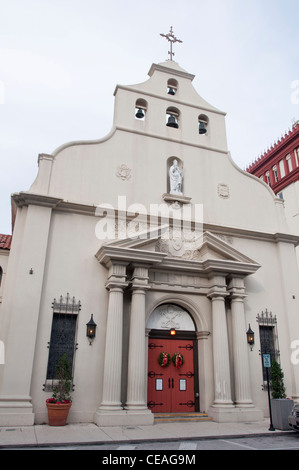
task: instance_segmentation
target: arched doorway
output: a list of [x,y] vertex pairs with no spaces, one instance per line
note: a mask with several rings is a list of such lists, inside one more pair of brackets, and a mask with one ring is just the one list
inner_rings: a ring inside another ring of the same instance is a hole
[[149,330],[148,351],[148,373],[147,404],[149,409],[155,413],[174,413],[199,411],[199,395],[197,350],[196,331],[194,323],[189,313],[179,305],[167,303],[159,306],[151,314],[147,326]]

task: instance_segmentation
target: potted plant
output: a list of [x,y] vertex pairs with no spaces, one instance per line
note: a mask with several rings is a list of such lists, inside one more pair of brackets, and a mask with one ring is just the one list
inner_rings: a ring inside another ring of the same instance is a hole
[[274,360],[271,365],[271,380],[272,398],[271,402],[272,414],[273,426],[278,429],[285,430],[289,430],[288,417],[292,408],[293,404],[293,400],[287,399],[286,396],[286,392],[284,384],[284,375],[280,365]]
[[62,355],[57,363],[56,370],[56,384],[53,388],[53,392],[52,397],[46,400],[46,404],[48,412],[48,420],[50,426],[62,426],[66,424],[66,423],[70,408],[72,404],[70,395],[72,386],[71,377],[70,364],[67,358],[66,354]]

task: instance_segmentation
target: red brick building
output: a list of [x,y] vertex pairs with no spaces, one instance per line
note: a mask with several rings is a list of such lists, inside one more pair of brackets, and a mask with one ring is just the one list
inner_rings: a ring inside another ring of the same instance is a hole
[[286,198],[286,194],[282,191],[293,183],[299,180],[299,120],[292,127],[292,129],[284,135],[275,143],[259,158],[246,169],[246,171],[260,178],[265,182],[270,185],[275,194],[279,194],[284,199]]

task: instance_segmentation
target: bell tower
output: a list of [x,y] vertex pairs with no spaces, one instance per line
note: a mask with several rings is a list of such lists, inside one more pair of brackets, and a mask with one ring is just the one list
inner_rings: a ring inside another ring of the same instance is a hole
[[225,113],[217,109],[205,101],[197,92],[193,86],[192,82],[195,76],[187,72],[173,60],[169,60],[163,63],[153,64],[148,73],[150,78],[145,82],[134,85],[117,85],[114,92],[115,98],[114,125],[117,129],[177,143],[191,145],[201,148],[227,153],[227,145],[225,125]]

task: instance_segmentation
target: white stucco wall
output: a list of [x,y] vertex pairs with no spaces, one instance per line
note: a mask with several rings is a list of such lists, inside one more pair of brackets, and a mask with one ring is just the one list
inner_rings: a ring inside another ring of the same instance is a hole
[[[125,197],[126,206],[119,209],[125,211],[133,204],[142,204],[149,214],[151,204],[164,204],[163,196],[167,191],[169,157],[178,158],[183,166],[184,196],[191,198],[191,205],[203,205],[203,229],[224,237],[233,248],[260,265],[256,272],[245,279],[247,297],[245,301],[246,322],[255,331],[256,341],[253,351],[248,351],[252,397],[255,405],[267,414],[267,395],[261,389],[262,375],[258,328],[256,315],[267,308],[277,316],[281,361],[285,374],[288,395],[299,395],[298,373],[290,362],[290,342],[297,337],[298,325],[298,270],[293,248],[297,240],[290,237],[282,203],[264,183],[239,169],[233,162],[227,148],[225,128],[225,114],[204,101],[193,88],[191,75],[174,63],[153,65],[150,71],[150,79],[135,86],[117,86],[115,94],[115,114],[113,127],[109,135],[98,141],[65,144],[50,155],[40,154],[38,174],[29,191],[14,197],[18,210],[8,271],[1,324],[1,339],[7,344],[8,362],[0,372],[0,402],[7,403],[10,396],[17,402],[25,423],[33,409],[35,421],[41,423],[46,421],[45,398],[50,395],[42,391],[45,382],[53,311],[51,306],[54,299],[69,294],[83,305],[78,317],[75,362],[73,403],[70,421],[91,421],[101,400],[108,303],[108,292],[105,287],[109,271],[94,257],[104,241],[97,238],[95,229],[99,219],[96,214],[98,204],[108,203],[117,209],[120,195]],[[201,407],[205,412],[212,405],[214,396],[212,336],[213,329],[211,303],[207,296],[210,279],[207,273],[198,281],[202,290],[198,292],[172,286],[158,289],[152,285],[146,296],[146,321],[158,303],[175,301],[189,309],[199,332],[205,331],[205,337],[199,343],[198,357]],[[128,348],[130,297],[124,296],[123,398],[126,392],[126,365]],[[180,110],[179,130],[165,126],[165,111],[170,105]],[[96,337],[91,347],[86,337],[86,325],[92,313],[98,326]],[[140,97],[147,102],[145,122],[134,118],[136,100]],[[207,136],[198,134],[198,117],[201,113],[207,115],[209,120]],[[166,94],[168,78],[177,79],[179,89],[174,97]],[[123,163],[129,171],[128,178],[121,178],[116,174]],[[0,412],[0,425],[4,422]],[[34,273],[29,275],[30,267]]]

